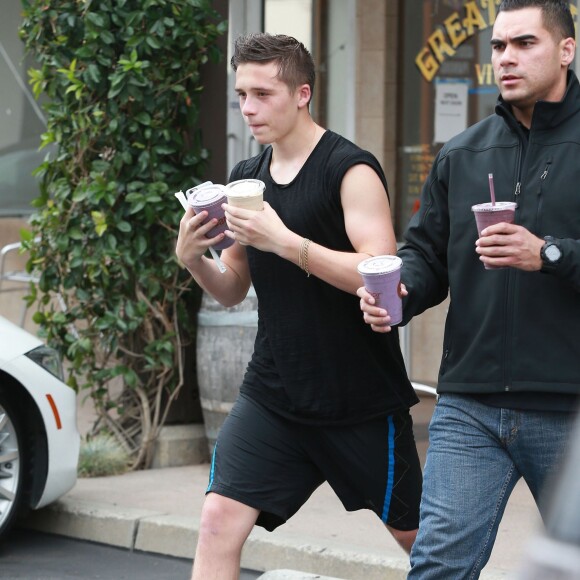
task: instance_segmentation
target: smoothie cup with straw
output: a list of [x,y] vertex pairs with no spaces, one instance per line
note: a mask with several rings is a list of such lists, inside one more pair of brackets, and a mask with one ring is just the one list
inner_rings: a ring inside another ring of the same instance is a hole
[[[516,204],[515,202],[496,202],[493,181],[493,174],[489,174],[489,182],[491,201],[484,203],[473,205],[471,209],[474,213],[478,234],[481,238],[481,232],[487,227],[499,223],[514,223]],[[491,270],[504,269],[504,267],[491,266],[484,264],[485,269]]]
[[[206,238],[212,238],[221,233],[225,232],[227,225],[225,215],[222,204],[226,202],[226,198],[225,189],[223,185],[207,182],[199,186],[190,189],[186,191],[186,196],[189,204],[197,214],[204,210],[209,213],[204,223],[214,218],[218,220],[218,224],[207,233]],[[222,250],[231,246],[235,242],[231,238],[225,237],[222,241],[212,246],[217,250]]]
[[[221,273],[226,273],[227,269],[221,260],[219,255],[215,249],[211,245],[209,248],[210,253],[218,268]],[[182,207],[186,212],[189,206],[186,196],[181,190],[173,194],[178,200],[182,206]],[[212,182],[205,182],[202,186],[212,184]]]

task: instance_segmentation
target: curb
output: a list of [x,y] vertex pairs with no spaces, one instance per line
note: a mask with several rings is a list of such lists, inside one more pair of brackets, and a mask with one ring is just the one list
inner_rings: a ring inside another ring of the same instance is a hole
[[[128,549],[187,559],[193,559],[198,536],[199,520],[189,517],[133,508],[123,508],[116,505],[63,498],[44,508],[32,512],[24,519],[18,522],[19,527]],[[409,569],[408,558],[385,557],[379,554],[323,546],[314,538],[303,537],[298,539],[279,532],[272,534],[260,528],[254,528],[245,545],[242,555],[242,567],[264,572],[259,580],[405,580]],[[481,578],[488,580],[501,580],[509,577],[507,573],[489,570],[482,573]]]
[[314,574],[305,573],[293,570],[272,570],[274,571],[267,572],[260,576],[257,580],[343,580],[335,577],[322,576]]
[[[116,505],[63,498],[44,508],[29,513],[27,517],[19,522],[20,527],[128,549],[182,558],[193,558],[198,534],[199,519],[138,509],[122,508]],[[405,580],[409,563],[405,559],[388,558],[352,551],[318,546],[315,539],[285,537],[282,533],[271,534],[260,528],[255,528],[246,542],[242,556],[242,567],[265,572],[262,576],[263,580],[308,580],[312,579],[329,580],[349,579],[354,580]]]

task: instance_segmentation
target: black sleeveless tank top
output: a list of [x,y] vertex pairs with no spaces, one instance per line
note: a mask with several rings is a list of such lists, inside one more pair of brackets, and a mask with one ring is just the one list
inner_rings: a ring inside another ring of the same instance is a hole
[[[258,298],[258,329],[254,351],[244,378],[241,391],[279,414],[303,423],[325,425],[341,425],[363,421],[409,407],[419,401],[407,377],[396,329],[387,334],[376,334],[363,320],[358,297],[340,290],[313,276],[309,277],[296,265],[275,255],[247,246],[247,252],[252,281]],[[326,131],[294,180],[282,186],[274,182],[269,173],[272,150],[269,146],[260,155],[236,164],[229,179],[258,178],[266,183],[264,198],[274,209],[289,229],[327,248],[348,252],[354,251],[346,232],[340,196],[341,183],[346,171],[354,165],[364,163],[373,168],[387,187],[385,176],[375,157],[339,135]]]

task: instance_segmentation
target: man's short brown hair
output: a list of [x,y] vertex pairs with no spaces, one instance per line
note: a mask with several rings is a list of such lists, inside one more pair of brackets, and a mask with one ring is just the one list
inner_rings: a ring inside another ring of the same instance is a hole
[[238,66],[245,63],[263,63],[276,62],[279,66],[278,79],[287,84],[291,92],[303,84],[309,84],[312,93],[314,89],[315,77],[315,66],[311,55],[304,45],[293,37],[281,34],[275,35],[264,33],[252,33],[236,38],[234,46],[234,53],[231,59],[231,66],[235,72]]

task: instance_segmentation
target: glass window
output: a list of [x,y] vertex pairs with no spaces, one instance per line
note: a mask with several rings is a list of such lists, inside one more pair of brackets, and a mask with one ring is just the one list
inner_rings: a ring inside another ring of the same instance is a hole
[[43,162],[46,151],[39,151],[40,135],[45,129],[45,121],[41,108],[35,101],[29,89],[27,71],[31,64],[24,56],[24,46],[18,35],[18,28],[21,21],[21,4],[19,0],[5,0],[0,25],[0,215],[25,215],[31,212],[30,202],[38,195],[38,185],[31,172]]
[[400,4],[403,33],[401,37],[402,62],[399,95],[399,117],[398,174],[397,235],[401,234],[413,213],[418,209],[421,189],[437,152],[448,139],[493,112],[498,93],[491,64],[490,38],[496,11],[494,0],[483,0],[466,2],[454,0],[436,0],[430,1],[406,0]]
[[[401,235],[413,213],[418,209],[420,193],[435,156],[445,142],[460,131],[493,113],[499,92],[495,84],[491,61],[490,41],[498,2],[493,0],[407,0],[399,2],[402,28],[401,43],[402,66],[400,70],[398,146],[397,158],[399,170],[398,174],[397,235]],[[575,21],[580,0],[575,0],[570,6]],[[578,72],[578,58],[575,65]]]

